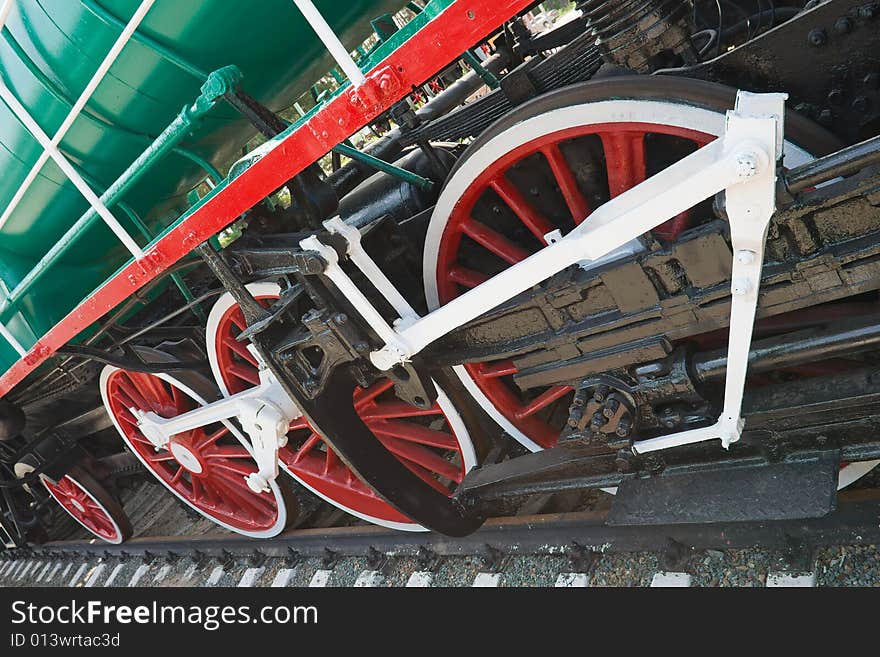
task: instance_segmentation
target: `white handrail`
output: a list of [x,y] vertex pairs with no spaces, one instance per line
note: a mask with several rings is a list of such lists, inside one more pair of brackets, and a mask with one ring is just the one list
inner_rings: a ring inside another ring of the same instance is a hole
[[[143,0],[136,11],[123,30],[58,129],[50,142],[57,147],[69,129],[78,117],[98,86],[120,54],[156,0]],[[50,156],[48,150],[44,150],[29,172],[0,218],[0,230],[10,217]],[[0,12],[0,29],[13,4],[14,0],[7,0]]]
[[14,0],[5,0],[0,8],[0,29],[2,29],[5,23],[12,8]]
[[143,256],[143,252],[118,221],[55,145],[3,81],[0,78],[0,97],[12,111],[18,119],[40,144],[108,226],[132,254],[135,258],[139,259]]
[[354,87],[362,85],[365,81],[365,76],[332,29],[314,5],[311,0],[293,0],[310,25],[323,43]]

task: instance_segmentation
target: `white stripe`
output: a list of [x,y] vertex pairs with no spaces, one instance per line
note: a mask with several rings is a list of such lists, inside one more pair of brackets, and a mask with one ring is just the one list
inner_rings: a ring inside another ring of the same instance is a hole
[[223,576],[225,572],[222,566],[218,566],[213,569],[205,585],[211,587],[217,585]]
[[113,583],[118,575],[125,565],[121,563],[116,565],[103,585],[105,587],[110,587]]
[[51,572],[45,581],[48,583],[52,581],[55,577],[58,572],[64,564],[60,561],[56,563]]
[[27,352],[21,344],[2,322],[0,322],[0,335],[7,340],[7,341],[20,356],[25,356]]
[[287,587],[295,571],[295,568],[282,568],[276,575],[271,584],[271,587],[276,588],[280,588]]
[[154,583],[159,583],[163,581],[171,571],[171,566],[166,564],[162,566],[156,575],[153,580]]
[[79,579],[83,575],[87,568],[87,564],[83,563],[78,569],[70,581],[69,586],[71,587],[75,586]]
[[66,578],[72,567],[72,563],[68,563],[63,572],[61,575],[62,578]]
[[433,586],[433,573],[429,571],[416,571],[411,574],[406,584],[406,587],[420,587],[427,588]]
[[480,572],[476,576],[471,587],[500,587],[501,573],[493,573]]
[[141,564],[136,570],[128,584],[128,587],[135,587],[147,572],[150,567],[146,564]]
[[20,580],[25,577],[28,572],[35,563],[32,559],[31,561],[28,561],[24,568],[20,572],[16,579]]
[[332,573],[332,570],[318,569],[312,577],[309,583],[309,587],[327,587]]
[[49,570],[51,566],[51,562],[47,562],[42,570],[38,576],[36,577],[35,582],[39,583]]
[[85,583],[85,587],[90,588],[94,586],[99,578],[106,568],[106,564],[101,563],[96,566],[91,572],[88,577]]
[[5,576],[7,572],[12,570],[16,563],[15,561],[6,561],[0,570],[0,576]]
[[556,587],[589,587],[589,576],[585,573],[568,572],[559,574],[554,585]]
[[12,566],[9,571],[7,575],[8,578],[11,579],[13,578],[16,571],[22,566],[24,562],[17,561],[13,561]]
[[255,583],[262,575],[266,568],[247,568],[238,584],[238,587],[245,588],[249,588],[254,587]]
[[[155,0],[144,0],[129,21],[81,94],[70,110],[64,121],[56,132],[51,141],[54,146],[58,146],[65,135],[85,106],[143,19]],[[4,225],[21,200],[49,157],[49,153],[44,150],[29,172],[0,218],[0,229]]]
[[364,570],[359,575],[354,584],[354,587],[380,587],[384,581],[384,576],[381,571],[371,570]]
[[686,573],[676,572],[658,572],[652,577],[651,587],[691,587],[691,575]]
[[767,587],[816,587],[816,576],[815,572],[805,574],[797,575],[781,572],[770,573],[767,575],[766,584]]

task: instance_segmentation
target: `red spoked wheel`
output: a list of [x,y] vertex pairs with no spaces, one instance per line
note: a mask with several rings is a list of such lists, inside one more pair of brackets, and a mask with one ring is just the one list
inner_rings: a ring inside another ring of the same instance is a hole
[[268,492],[254,493],[244,479],[258,469],[247,440],[230,422],[218,423],[173,436],[165,446],[157,447],[145,437],[132,410],[151,411],[164,418],[175,417],[206,403],[205,397],[194,389],[204,390],[211,384],[194,376],[174,378],[166,374],[158,375],[135,373],[108,366],[101,374],[101,391],[105,406],[114,424],[128,446],[143,464],[162,484],[187,505],[215,523],[236,533],[257,538],[271,537],[281,532],[287,521],[287,510],[281,491],[273,481]]
[[131,536],[133,532],[130,522],[119,504],[105,488],[79,467],[73,467],[69,473],[54,482],[44,475],[39,478],[48,492],[73,519],[88,531],[100,539],[112,544],[120,544]]
[[[470,147],[458,162],[437,202],[427,233],[424,258],[424,279],[430,308],[439,307],[544,247],[549,233],[558,230],[564,234],[589,217],[594,209],[723,134],[726,110],[732,106],[730,91],[690,81],[647,80],[640,78],[616,78],[565,89],[528,104],[496,123]],[[572,389],[563,385],[523,391],[513,379],[518,369],[510,359],[465,364],[454,369],[473,398],[504,429],[527,448],[537,450],[555,445],[568,412]],[[673,240],[690,225],[693,209],[658,226],[652,233],[659,240]],[[804,149],[786,141],[786,164],[792,167],[812,159]],[[642,248],[634,243],[626,251]]]
[[[397,398],[391,380],[382,379],[365,389],[357,388],[352,401],[359,415],[374,435],[412,471],[439,491],[449,495],[476,461],[476,455],[465,425],[449,398],[438,388],[438,400],[431,409],[419,409]],[[278,452],[282,467],[301,484],[326,501],[361,519],[390,528],[412,531],[424,529],[388,504],[355,474],[308,424],[303,418],[292,422],[288,436],[288,445]],[[225,395],[230,395],[243,391],[259,383],[257,360],[237,337],[246,324],[241,311],[230,295],[224,295],[216,303],[209,316],[207,338],[209,358],[217,383]],[[278,297],[281,289],[276,283],[258,283],[247,286],[255,298],[266,306]]]

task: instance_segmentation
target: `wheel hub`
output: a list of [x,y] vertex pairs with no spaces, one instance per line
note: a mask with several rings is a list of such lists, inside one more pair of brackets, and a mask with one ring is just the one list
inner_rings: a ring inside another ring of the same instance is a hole
[[169,444],[169,450],[177,462],[188,471],[194,474],[201,474],[205,469],[203,464],[195,451],[189,446],[182,441],[172,440]]

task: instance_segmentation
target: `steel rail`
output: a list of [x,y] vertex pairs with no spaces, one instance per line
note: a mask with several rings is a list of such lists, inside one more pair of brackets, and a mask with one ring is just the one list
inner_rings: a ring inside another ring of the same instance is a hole
[[[608,526],[603,512],[570,512],[490,519],[478,531],[464,538],[450,538],[439,534],[399,532],[371,525],[365,526],[292,530],[273,538],[258,541],[235,535],[213,535],[133,538],[119,545],[81,541],[57,541],[27,548],[29,556],[60,556],[91,554],[102,557],[161,556],[167,555],[219,557],[259,555],[277,557],[344,557],[367,556],[374,550],[399,556],[417,556],[429,552],[441,557],[485,555],[489,547],[515,555],[565,554],[567,549],[576,552],[586,550],[605,552],[663,551],[676,544],[692,550],[749,548],[790,549],[794,543],[817,547],[848,544],[865,545],[880,543],[880,489],[864,489],[841,494],[837,510],[825,517],[797,520],[700,524]],[[16,558],[15,551],[9,551],[8,558]]]

